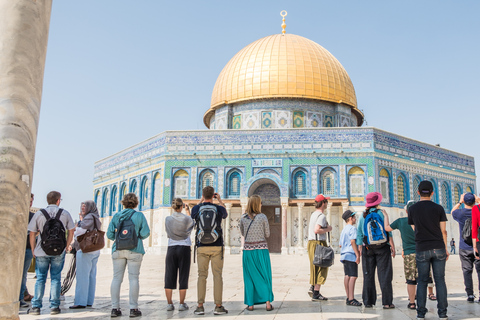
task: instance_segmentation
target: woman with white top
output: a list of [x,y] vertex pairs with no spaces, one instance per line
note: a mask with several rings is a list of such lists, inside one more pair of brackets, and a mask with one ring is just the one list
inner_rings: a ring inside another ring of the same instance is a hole
[[[190,209],[188,205],[184,204],[181,198],[174,198],[172,205],[174,211],[171,216],[166,217],[165,224],[168,240],[168,247],[165,262],[165,292],[167,300],[167,311],[173,311],[174,307],[172,299],[172,292],[177,286],[177,276],[178,276],[180,300],[179,311],[184,311],[190,309],[185,302],[185,298],[188,287],[189,274],[191,261],[191,240],[190,236],[194,223],[190,215]],[[187,214],[181,213],[184,208]]]

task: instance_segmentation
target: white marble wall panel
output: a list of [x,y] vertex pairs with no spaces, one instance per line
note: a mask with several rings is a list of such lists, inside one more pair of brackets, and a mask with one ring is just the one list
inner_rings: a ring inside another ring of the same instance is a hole
[[323,115],[320,113],[315,112],[311,112],[307,111],[306,114],[306,127],[322,127],[323,125]]
[[242,116],[242,128],[245,129],[259,129],[261,128],[260,123],[260,112],[244,112]]
[[292,115],[290,111],[276,110],[275,113],[274,121],[275,123],[274,127],[277,128],[291,128],[292,126]]
[[340,192],[340,196],[345,196],[347,195],[346,182],[346,165],[340,165],[339,168],[339,178]]
[[215,122],[215,129],[219,130],[223,130],[228,129],[228,121],[227,114],[223,114],[218,116],[217,115]]

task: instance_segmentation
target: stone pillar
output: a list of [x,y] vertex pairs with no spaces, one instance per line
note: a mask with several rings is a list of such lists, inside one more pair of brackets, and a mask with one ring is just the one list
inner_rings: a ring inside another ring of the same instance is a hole
[[230,225],[231,213],[232,203],[225,203],[226,211],[227,209],[228,216],[225,221],[224,234],[225,235],[224,238],[225,243],[224,244],[225,248],[225,252],[226,254],[230,254]]
[[[242,197],[244,198],[240,198],[241,210],[242,210],[241,214],[242,216],[245,212],[246,214],[246,210],[248,202],[248,197]],[[241,238],[241,242],[240,253],[243,249],[244,241],[243,235]]]
[[303,227],[303,208],[305,204],[306,203],[300,202],[302,203],[297,203],[298,213],[298,234],[297,232],[298,238],[298,243],[297,245],[300,252],[303,252]]
[[0,0],[0,195],[0,219],[1,223],[0,234],[0,251],[3,257],[0,262],[0,277],[2,281],[0,293],[0,319],[18,319],[19,297],[26,241],[26,235],[33,170],[45,64],[52,0]]
[[287,221],[288,197],[281,197],[282,215],[282,247],[281,251],[282,255],[287,254],[288,254],[287,243],[287,229],[288,231],[287,225]]
[[[328,202],[327,207],[327,215],[326,213],[327,223],[330,225],[332,225],[331,214],[331,209],[333,204],[332,202]],[[328,235],[327,237],[327,242],[328,240]],[[330,243],[329,244],[330,246]]]
[[[344,201],[343,203],[342,201],[342,211],[341,215],[343,215],[343,214],[347,209],[348,211],[349,203],[348,201]],[[347,226],[346,225],[345,219],[344,221],[342,218],[343,222],[343,227]]]

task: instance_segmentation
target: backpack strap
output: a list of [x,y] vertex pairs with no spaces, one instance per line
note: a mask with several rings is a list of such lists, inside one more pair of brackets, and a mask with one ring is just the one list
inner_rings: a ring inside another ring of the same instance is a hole
[[60,207],[59,210],[58,210],[56,215],[55,218],[55,219],[60,220],[61,215],[63,211],[62,207],[61,209]]
[[45,217],[47,221],[51,218],[47,211],[44,209],[39,210],[42,212]]

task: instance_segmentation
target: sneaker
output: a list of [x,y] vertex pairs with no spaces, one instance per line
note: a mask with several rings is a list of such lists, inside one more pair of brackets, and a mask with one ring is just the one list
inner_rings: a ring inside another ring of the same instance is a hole
[[36,315],[40,315],[40,308],[36,307],[34,307],[30,309],[27,312],[27,314]]
[[439,317],[440,320],[448,320],[448,316],[444,315],[446,316]]
[[61,313],[61,311],[59,307],[55,307],[57,308],[52,308],[50,309],[50,313],[51,315],[55,315]]
[[20,308],[25,308],[29,307],[29,304],[24,301],[20,301]]
[[173,311],[175,309],[173,304],[167,304],[166,312],[167,311]]
[[199,307],[201,306],[197,306],[196,311],[195,309],[194,314],[199,315],[204,315],[205,313],[204,307],[203,306]]
[[115,317],[122,316],[122,313],[120,309],[112,309],[111,313],[111,317]]
[[218,307],[215,307],[214,314],[215,315],[227,314],[228,312],[229,311],[225,309],[224,306],[219,306],[221,307],[216,306]]
[[179,309],[177,310],[181,311],[185,311],[189,309],[189,306],[185,303],[181,304],[179,304]]
[[141,311],[138,309],[130,309],[130,316],[128,317],[141,317],[142,315]]
[[475,300],[475,296],[473,295],[469,295],[467,299],[467,302],[473,303]]

